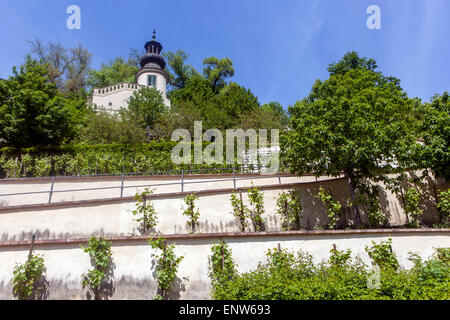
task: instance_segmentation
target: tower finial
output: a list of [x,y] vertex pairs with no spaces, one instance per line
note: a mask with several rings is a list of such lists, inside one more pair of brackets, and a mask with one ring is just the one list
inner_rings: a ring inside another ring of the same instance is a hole
[[153,40],[157,39],[156,38],[156,31],[154,28],[153,33]]

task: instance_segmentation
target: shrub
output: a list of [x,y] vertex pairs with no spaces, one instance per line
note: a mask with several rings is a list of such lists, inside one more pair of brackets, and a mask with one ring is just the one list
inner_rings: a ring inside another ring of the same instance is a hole
[[103,293],[102,286],[108,278],[108,273],[112,260],[111,243],[102,237],[98,238],[92,237],[88,242],[87,247],[81,246],[85,253],[88,253],[90,258],[93,269],[89,270],[87,274],[83,275],[82,285],[84,289],[87,286],[94,295],[95,300],[100,300]]
[[187,224],[191,229],[191,233],[195,233],[196,229],[196,228],[199,224],[199,219],[200,215],[199,210],[195,210],[195,203],[198,199],[194,192],[193,194],[192,194],[187,195],[184,199],[184,203],[185,201],[186,208],[182,208],[183,212],[182,214],[188,217],[189,219],[187,223]]
[[326,208],[327,214],[330,220],[328,227],[330,229],[336,229],[338,226],[338,222],[343,215],[342,206],[339,202],[335,201],[334,197],[329,193],[322,188],[324,187],[320,187],[318,195],[318,198],[322,201]]
[[450,217],[450,189],[445,190],[447,191],[441,191],[439,194],[439,202],[437,206],[439,214],[441,221],[444,225],[447,225],[449,221]]
[[[229,280],[218,284],[213,283],[213,299],[222,300],[385,300],[390,299],[401,300],[408,299],[412,300],[425,299],[445,300],[449,299],[448,289],[449,283],[449,267],[444,268],[444,264],[438,265],[434,262],[425,262],[433,271],[421,270],[414,268],[408,271],[404,270],[394,272],[391,268],[380,270],[380,287],[372,289],[368,288],[368,280],[372,273],[359,259],[351,259],[349,250],[340,251],[333,247],[328,263],[314,264],[310,255],[300,252],[297,257],[291,252],[277,248],[268,251],[266,263],[260,263],[257,268],[249,272],[236,275]],[[420,281],[420,273],[428,276]],[[445,271],[447,277],[443,277]]]
[[366,251],[373,262],[376,265],[381,269],[389,269],[398,270],[399,264],[395,254],[392,249],[392,239],[388,239],[387,241],[383,241],[378,244],[372,241],[372,247],[366,247]]
[[157,214],[155,210],[152,202],[147,200],[148,196],[154,192],[147,188],[144,191],[135,195],[135,200],[137,201],[136,205],[136,209],[132,211],[133,215],[139,217],[135,220],[140,224],[140,229],[142,234],[148,234],[149,231],[156,226],[158,221]]
[[412,219],[411,220],[412,226],[417,227],[419,227],[420,220],[423,214],[423,210],[419,209],[420,194],[419,190],[415,187],[411,187],[406,190],[405,195],[405,212],[407,216]]
[[282,220],[282,226],[283,230],[289,231],[293,228],[292,225],[294,225],[294,229],[300,229],[300,220],[302,216],[302,212],[303,208],[301,202],[301,193],[297,190],[291,190],[287,193],[283,192],[277,200],[277,213],[281,216]]
[[160,237],[159,239],[154,241],[150,240],[148,241],[153,249],[158,249],[162,252],[160,256],[156,256],[156,265],[155,269],[156,273],[156,277],[158,282],[158,290],[162,293],[155,296],[155,300],[161,300],[167,298],[170,288],[176,277],[177,270],[180,263],[184,257],[177,257],[174,252],[175,248],[175,244],[168,246],[164,238]]
[[248,195],[250,202],[250,204],[254,207],[250,209],[250,213],[249,215],[254,227],[256,232],[265,231],[265,220],[262,216],[264,213],[264,196],[262,192],[257,188],[255,187],[248,190]]
[[45,289],[42,285],[42,277],[46,270],[44,262],[44,259],[42,255],[31,255],[29,259],[23,264],[17,264],[14,269],[13,274],[13,279],[11,280],[11,284],[13,287],[13,293],[17,296],[19,300],[24,300],[30,297],[35,294],[39,294],[41,292]]
[[245,230],[248,226],[247,221],[247,219],[249,215],[249,210],[244,204],[242,198],[238,198],[236,194],[233,193],[231,196],[231,202],[233,210],[231,214],[235,217],[239,224],[240,233],[241,232],[245,232]]
[[212,282],[221,282],[229,280],[237,274],[236,265],[232,257],[232,252],[228,245],[225,242],[221,241],[217,244],[214,244],[211,248],[212,255],[209,258],[209,272],[208,274]]

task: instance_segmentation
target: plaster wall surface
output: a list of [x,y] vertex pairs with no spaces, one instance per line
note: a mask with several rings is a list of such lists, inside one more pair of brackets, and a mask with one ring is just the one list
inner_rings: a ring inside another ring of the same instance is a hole
[[[359,256],[365,264],[370,265],[370,260],[365,250],[365,246],[371,246],[373,241],[378,242],[393,238],[393,249],[402,267],[407,269],[413,266],[408,259],[408,252],[415,252],[425,259],[433,255],[435,248],[450,247],[450,238],[447,232],[417,233],[412,232],[401,234],[360,234],[266,236],[260,237],[222,238],[230,246],[239,272],[246,272],[256,268],[259,262],[264,262],[267,250],[279,246],[295,252],[300,250],[312,254],[315,262],[320,262],[329,258],[331,248],[335,243],[339,250],[351,249],[353,257]],[[112,299],[151,299],[155,296],[157,285],[154,272],[154,259],[152,255],[156,253],[145,241],[121,242],[113,242],[112,249],[113,261],[111,280],[107,298]],[[47,299],[86,299],[89,295],[81,286],[82,277],[91,267],[88,255],[81,250],[78,243],[68,245],[37,245],[34,253],[43,254],[47,269],[46,276],[49,286]],[[175,252],[177,256],[185,256],[179,267],[176,280],[170,294],[170,299],[208,299],[210,292],[210,281],[208,277],[208,259],[211,245],[217,243],[219,239],[210,238],[206,239],[191,239],[177,240]],[[0,248],[0,299],[13,299],[12,289],[9,283],[14,265],[25,261],[28,253],[28,248],[22,247]]]
[[[73,178],[56,178],[53,188],[52,203],[72,201],[112,198],[120,197],[121,193],[121,176],[103,178],[99,177]],[[30,180],[11,180],[13,181],[0,180],[0,207],[11,206],[48,203],[52,181],[50,177],[46,179]],[[126,176],[124,182],[124,186],[123,197],[133,196],[148,186],[156,193],[170,193],[181,192],[182,176],[177,176],[153,177],[149,176],[145,177],[132,177]],[[186,176],[184,180],[184,191],[189,192],[230,188],[234,188],[233,175],[218,177],[204,177]],[[280,182],[277,177],[269,176],[237,176],[236,187],[250,187],[252,184],[256,186],[273,185],[280,184]],[[317,181],[314,177],[309,176],[303,177],[295,177],[281,176],[281,184],[311,182]],[[28,192],[44,192],[40,194],[32,194],[12,196],[6,194],[24,193]],[[325,177],[317,179],[320,181],[328,180],[331,178]],[[79,191],[61,192],[66,190],[81,190]],[[96,189],[83,191],[82,189]],[[110,189],[98,189],[99,188],[112,188]]]
[[96,105],[100,108],[106,109],[107,110],[118,111],[122,108],[127,108],[128,104],[128,100],[133,94],[138,89],[124,88],[116,91],[101,95],[94,93],[92,103]]
[[[100,235],[121,236],[141,235],[140,228],[132,213],[136,205],[133,197],[123,199],[69,203],[63,203],[52,206],[38,206],[12,208],[0,207],[0,241],[11,242],[30,239],[34,233],[38,239],[73,239]],[[314,177],[294,178],[284,178],[291,183],[301,181],[293,186],[301,192],[303,211],[303,216],[299,224],[303,230],[327,225],[328,221],[325,208],[317,196],[318,191],[321,186],[332,192],[335,198],[343,204],[344,215],[342,219],[343,226],[352,225],[354,219],[352,211],[348,206],[349,192],[345,179],[310,181]],[[233,215],[230,199],[233,182],[220,182],[218,177],[206,183],[206,189],[212,191],[205,194],[200,193],[196,205],[200,212],[200,224],[196,231],[202,233],[238,232],[239,227]],[[160,192],[170,192],[151,199],[158,215],[158,224],[153,231],[165,234],[185,234],[191,231],[187,224],[187,217],[182,215],[184,194],[179,193],[180,184],[175,186],[162,186]],[[265,189],[261,186],[267,183],[266,179],[253,180],[254,184],[263,188],[266,226],[267,231],[282,231],[282,222],[277,212],[277,199],[281,193],[290,190],[292,186],[278,186],[278,178],[270,178],[273,182],[269,189]],[[401,199],[388,190],[384,189],[379,198],[381,207],[389,219],[390,226],[401,226],[407,222]],[[67,185],[55,185],[55,191],[64,188],[99,187],[103,185],[115,185],[117,181],[100,181],[88,182],[82,181],[66,181]],[[86,191],[81,199],[79,193],[54,195],[57,202],[84,199],[89,199],[89,194],[98,197],[99,191]],[[430,224],[438,222],[435,203],[423,203],[425,211],[424,221]],[[185,186],[186,193],[205,188],[199,184]],[[120,190],[115,188],[110,194],[102,190],[104,197],[117,197]],[[18,204],[29,204],[29,198],[17,196]],[[155,183],[155,181],[129,181],[130,185]],[[0,184],[3,188],[12,186],[19,192],[21,184]],[[238,186],[251,187],[251,180],[241,180]],[[245,204],[251,208],[245,188],[242,195]],[[367,221],[364,207],[360,207],[363,221]],[[48,194],[44,194],[41,199],[34,199],[38,202],[48,200]],[[133,196],[136,190],[130,189],[126,195]],[[174,180],[165,178],[157,183]],[[247,231],[253,231],[254,227],[250,225]],[[35,187],[42,187],[39,183]],[[216,189],[221,187],[230,189]],[[70,197],[63,199],[63,195]]]

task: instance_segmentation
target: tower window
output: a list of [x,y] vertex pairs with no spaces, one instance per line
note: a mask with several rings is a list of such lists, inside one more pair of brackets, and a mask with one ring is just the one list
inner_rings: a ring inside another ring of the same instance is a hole
[[148,86],[151,86],[156,87],[156,75],[148,75]]

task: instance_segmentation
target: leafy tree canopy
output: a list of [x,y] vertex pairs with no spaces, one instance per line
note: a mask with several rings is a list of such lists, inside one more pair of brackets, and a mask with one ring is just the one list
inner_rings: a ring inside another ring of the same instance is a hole
[[419,155],[420,159],[416,162],[421,167],[431,169],[437,177],[441,177],[450,178],[450,97],[447,91],[440,95],[435,95],[430,103],[426,103],[422,105],[419,113],[421,116],[421,131],[420,136],[423,140],[424,144]]
[[64,95],[84,95],[87,83],[87,76],[90,70],[90,66],[92,59],[92,54],[86,49],[79,45],[73,48],[64,48],[61,43],[57,43],[49,42],[48,44],[44,44],[38,39],[36,39],[31,42],[31,55],[38,60],[48,68],[48,76],[50,81],[54,82]]
[[203,60],[204,67],[203,72],[205,78],[210,82],[214,92],[217,92],[226,85],[226,78],[233,77],[235,72],[233,67],[233,63],[230,58],[225,58],[221,59],[214,57],[210,57]]
[[331,64],[328,69],[330,75],[344,74],[351,70],[359,69],[363,69],[373,71],[378,68],[377,67],[376,61],[372,59],[368,59],[364,57],[361,57],[354,51],[346,53],[343,57],[339,62]]
[[122,110],[122,114],[135,119],[139,123],[141,127],[146,128],[153,128],[155,124],[160,118],[162,114],[166,111],[166,108],[161,92],[157,89],[153,87],[142,87],[131,96],[128,103],[128,109]]
[[55,83],[50,80],[48,73],[48,65],[44,65],[28,56],[24,65],[18,70],[14,67],[12,76],[7,80],[0,82],[0,137],[8,142],[12,146],[21,147],[51,145],[58,145],[73,138],[79,127],[83,112],[84,100],[67,99],[62,96]]
[[92,70],[89,74],[87,82],[90,87],[100,88],[122,82],[136,83],[135,76],[139,69],[136,65],[134,60],[131,59],[127,60],[121,57],[114,58],[114,60],[107,64],[103,64],[99,70]]
[[[353,188],[357,188],[361,179],[384,180],[390,169],[403,164],[403,160],[409,157],[411,148],[416,142],[414,131],[416,124],[413,114],[414,100],[409,99],[400,86],[398,79],[386,77],[371,69],[375,63],[366,64],[364,59],[358,59],[360,66],[343,73],[336,73],[332,70],[329,79],[315,83],[309,96],[290,107],[292,131],[288,132],[286,136],[285,153],[293,171],[301,175],[308,172],[314,172],[318,175],[339,176],[343,171],[348,178],[352,201],[355,199]],[[354,204],[355,219],[359,222],[359,211]],[[335,65],[347,64],[345,58]]]
[[187,80],[191,77],[195,75],[199,75],[197,71],[191,66],[185,64],[185,63],[189,56],[182,50],[178,50],[175,52],[170,51],[163,54],[167,58],[167,63],[169,67],[167,71],[169,75],[170,79],[170,84],[175,88],[181,89],[185,87]]

